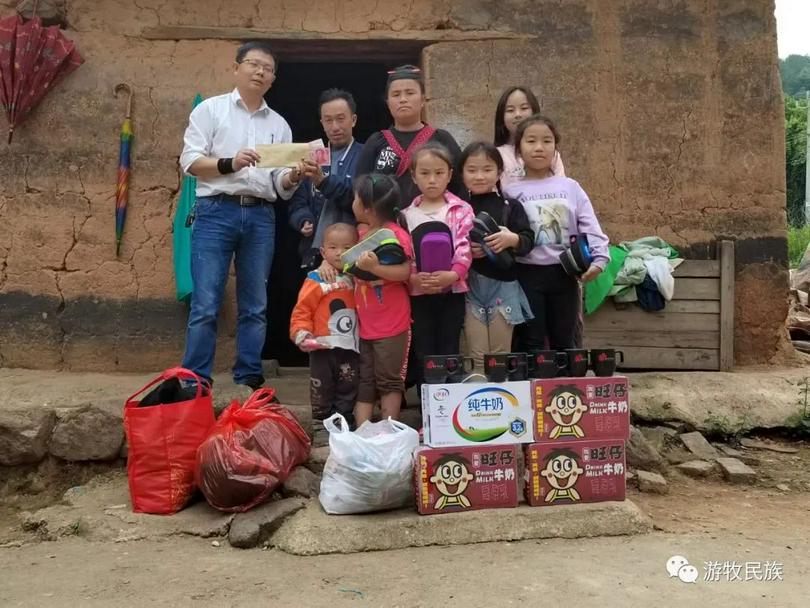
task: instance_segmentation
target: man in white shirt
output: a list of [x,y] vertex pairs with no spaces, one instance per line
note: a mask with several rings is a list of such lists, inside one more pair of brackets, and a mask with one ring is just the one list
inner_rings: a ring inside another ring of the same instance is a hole
[[179,160],[183,171],[197,178],[192,237],[192,268],[193,290],[182,366],[210,381],[216,344],[217,321],[231,262],[235,258],[238,315],[237,328],[237,357],[233,369],[234,382],[256,389],[263,384],[261,358],[266,332],[267,285],[275,247],[275,201],[289,200],[301,179],[301,169],[278,168],[270,169],[255,167],[260,158],[255,149],[258,144],[292,143],[291,130],[286,121],[266,104],[264,97],[275,79],[276,60],[267,42],[246,42],[238,50],[233,68],[235,88],[232,92],[207,99],[192,111],[184,138],[184,148]]

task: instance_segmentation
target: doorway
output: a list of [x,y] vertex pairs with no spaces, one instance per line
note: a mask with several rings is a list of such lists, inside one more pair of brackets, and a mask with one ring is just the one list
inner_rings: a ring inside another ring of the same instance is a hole
[[[354,133],[356,139],[362,143],[373,133],[389,126],[390,117],[384,102],[384,94],[389,64],[360,62],[327,63],[323,62],[290,62],[281,60],[276,81],[266,97],[269,105],[286,119],[292,129],[294,142],[303,143],[325,137],[320,124],[318,100],[322,91],[335,86],[351,92],[356,101],[358,120]],[[301,270],[298,250],[300,235],[288,225],[287,205],[276,204],[276,250],[268,288],[268,318],[269,326],[263,355],[264,359],[277,359],[282,366],[307,366],[308,358],[289,340],[289,320],[306,272]]]

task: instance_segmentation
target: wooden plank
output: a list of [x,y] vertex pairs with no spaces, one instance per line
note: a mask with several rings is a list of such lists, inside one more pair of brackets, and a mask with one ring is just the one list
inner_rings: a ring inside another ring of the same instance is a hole
[[719,314],[683,313],[671,312],[667,311],[647,312],[638,308],[634,310],[613,310],[604,307],[586,319],[586,329],[641,331],[653,332],[658,331],[719,331],[720,319]]
[[676,278],[673,300],[720,300],[720,280],[709,278]]
[[[719,315],[720,311],[720,302],[712,300],[674,300],[666,304],[665,313],[692,313],[715,314]],[[621,312],[628,312],[636,310],[640,311],[642,310],[637,303],[617,304],[611,300],[609,298],[594,314],[585,316],[585,323],[601,314],[603,310],[615,310]]]
[[329,33],[310,31],[271,30],[226,26],[174,25],[176,26],[156,26],[144,28],[141,33],[141,38],[155,40],[202,40],[211,39],[234,40],[248,40],[269,39],[275,42],[296,41],[333,41],[342,42],[395,41],[428,43],[458,41],[515,40],[528,40],[537,37],[531,34],[525,34],[487,30],[374,30],[370,32],[341,32]]
[[719,260],[686,260],[674,270],[673,275],[677,280],[678,277],[685,278],[720,278],[720,264]]
[[616,347],[624,352],[625,360],[624,364],[620,365],[620,369],[660,369],[683,370],[717,370],[719,366],[719,349],[685,349],[638,347]]
[[735,257],[734,242],[726,240],[719,243],[721,268],[720,289],[720,369],[724,371],[730,370],[734,364],[734,312],[735,290]]
[[700,331],[696,332],[680,331],[667,332],[661,331],[640,331],[590,328],[586,326],[584,334],[584,340],[587,348],[602,347],[615,347],[619,345],[643,347],[680,348],[698,348],[719,349],[720,341],[720,331]]
[[719,315],[720,311],[720,302],[712,300],[674,300],[667,303],[665,310],[668,313],[693,313],[714,314]]

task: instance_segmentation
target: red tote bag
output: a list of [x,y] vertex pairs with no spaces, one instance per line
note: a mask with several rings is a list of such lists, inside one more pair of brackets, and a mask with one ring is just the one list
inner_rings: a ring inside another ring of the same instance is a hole
[[[181,510],[192,496],[194,489],[194,468],[196,451],[207,436],[215,422],[210,386],[192,371],[179,367],[167,370],[129,398],[124,406],[124,424],[128,445],[127,472],[133,511],[156,514],[171,514]],[[196,380],[197,391],[194,399],[168,404],[140,407],[137,397],[158,383],[174,378],[185,380]]]

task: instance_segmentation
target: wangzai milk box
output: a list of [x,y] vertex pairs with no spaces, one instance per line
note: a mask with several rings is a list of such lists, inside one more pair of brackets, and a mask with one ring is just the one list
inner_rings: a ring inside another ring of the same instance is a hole
[[526,446],[525,497],[530,506],[546,506],[607,501],[621,501],[625,499],[626,483],[625,441],[621,440],[594,440],[563,443],[536,443]]
[[414,478],[416,486],[417,509],[420,514],[450,513],[489,508],[517,507],[519,499],[518,456],[519,445],[432,448],[426,447],[419,448],[414,454]]
[[534,404],[533,431],[534,440],[538,442],[562,442],[597,439],[629,439],[630,417],[628,379],[623,376],[589,377],[541,379],[532,381],[532,388]]
[[533,411],[531,395],[531,385],[529,381],[490,383],[422,384],[422,411],[424,443],[432,447],[508,444],[533,442],[532,419]]

